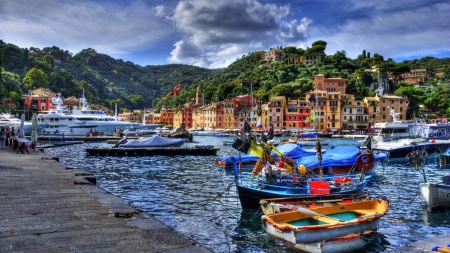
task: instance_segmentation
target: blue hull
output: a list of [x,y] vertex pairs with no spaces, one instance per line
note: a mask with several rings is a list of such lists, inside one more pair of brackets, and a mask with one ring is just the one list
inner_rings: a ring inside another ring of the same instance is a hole
[[[275,198],[295,197],[304,196],[315,196],[322,197],[327,195],[325,194],[310,194],[307,186],[300,187],[288,186],[279,186],[275,185],[258,183],[259,184],[251,184],[248,182],[244,182],[240,180],[236,180],[236,185],[242,209],[246,211],[255,211],[260,209],[260,199]],[[331,189],[329,194],[347,194],[362,193],[367,182],[365,180],[350,186],[345,186],[346,188],[337,187]]]

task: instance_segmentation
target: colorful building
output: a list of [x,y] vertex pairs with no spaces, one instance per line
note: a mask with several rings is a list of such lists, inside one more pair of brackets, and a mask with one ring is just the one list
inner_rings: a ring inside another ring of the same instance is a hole
[[56,97],[56,93],[47,88],[38,88],[30,90],[29,89],[28,93],[23,95],[22,98],[23,98],[25,107],[29,110],[42,111],[48,111],[52,109],[56,108],[56,105],[52,103],[52,99]]
[[284,122],[284,114],[286,106],[286,97],[282,96],[274,96],[269,99],[268,107],[268,111],[269,123],[273,124],[274,130],[276,130],[280,131],[285,127]]

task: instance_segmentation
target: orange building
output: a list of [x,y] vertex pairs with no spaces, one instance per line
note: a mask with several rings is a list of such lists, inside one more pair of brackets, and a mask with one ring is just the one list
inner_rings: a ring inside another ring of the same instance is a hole
[[29,110],[44,111],[48,111],[53,108],[57,108],[56,107],[52,102],[52,98],[56,97],[56,93],[46,88],[35,88],[37,89],[29,90],[27,94],[23,95],[22,98],[23,98],[25,107],[29,109]]

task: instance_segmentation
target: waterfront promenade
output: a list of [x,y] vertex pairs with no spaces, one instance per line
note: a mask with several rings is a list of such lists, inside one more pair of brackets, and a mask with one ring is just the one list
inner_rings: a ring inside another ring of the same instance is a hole
[[18,154],[0,148],[0,252],[162,252],[188,253],[193,252],[212,252],[153,218],[139,212],[115,197],[96,186],[94,177],[74,168],[67,168],[54,159],[37,150],[30,150],[29,154]]

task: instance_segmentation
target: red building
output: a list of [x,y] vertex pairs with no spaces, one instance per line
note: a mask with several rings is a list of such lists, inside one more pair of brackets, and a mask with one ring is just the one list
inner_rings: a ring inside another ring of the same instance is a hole
[[24,103],[25,107],[29,110],[44,111],[48,111],[53,108],[55,108],[55,105],[51,102],[52,98],[56,97],[56,93],[46,88],[35,88],[37,89],[30,90],[29,89],[28,94],[23,95],[22,98],[24,99]]

